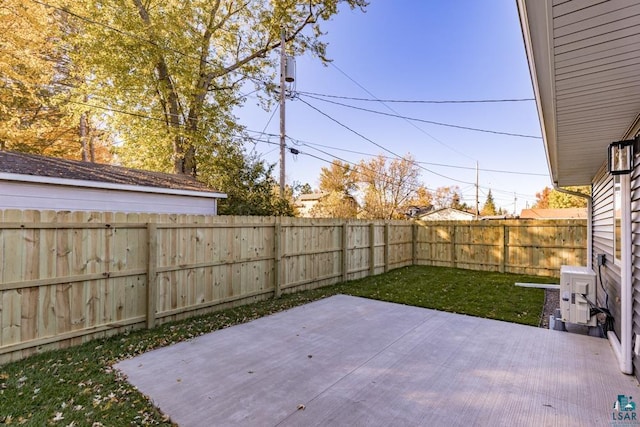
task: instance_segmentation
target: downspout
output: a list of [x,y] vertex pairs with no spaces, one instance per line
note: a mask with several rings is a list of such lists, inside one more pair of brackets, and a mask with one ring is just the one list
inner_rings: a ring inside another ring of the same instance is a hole
[[[620,370],[626,374],[633,374],[632,355],[632,301],[631,246],[630,179],[629,175],[622,175],[620,181],[621,187],[620,192],[622,197],[621,204],[622,227],[621,236],[621,259],[622,263],[621,274],[621,341],[612,330],[608,332],[607,336],[619,363]],[[587,244],[587,267],[592,268],[593,253],[592,230],[592,197],[583,193],[563,189],[553,182],[554,189],[562,193],[587,199],[587,225],[588,229]]]
[[629,174],[620,175],[621,211],[621,314],[621,339],[619,342],[613,330],[608,333],[609,340],[613,341],[614,345],[619,346],[619,350],[615,347],[621,354],[617,354],[621,371],[626,374],[633,374],[632,355],[632,291],[632,250],[631,227],[631,178]]

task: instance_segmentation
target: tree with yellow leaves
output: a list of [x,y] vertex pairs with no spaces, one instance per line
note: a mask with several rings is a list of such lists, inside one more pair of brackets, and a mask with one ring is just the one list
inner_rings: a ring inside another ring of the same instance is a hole
[[77,131],[72,114],[64,109],[64,104],[54,95],[60,90],[55,86],[60,75],[62,57],[56,43],[61,39],[61,28],[56,16],[43,6],[34,2],[18,0],[3,0],[0,9],[0,101],[0,148],[28,152],[76,158],[80,148],[77,144]]

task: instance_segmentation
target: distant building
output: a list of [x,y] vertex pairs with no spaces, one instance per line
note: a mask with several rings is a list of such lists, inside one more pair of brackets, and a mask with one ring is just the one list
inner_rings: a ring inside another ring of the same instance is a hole
[[572,208],[550,209],[541,209],[533,208],[531,209],[523,209],[520,215],[520,219],[587,219],[587,208]]
[[439,209],[433,210],[417,216],[417,218],[423,221],[445,221],[454,220],[458,221],[473,220],[477,217],[475,214],[465,211],[453,208],[443,208]]
[[217,211],[217,200],[227,196],[186,175],[170,174],[132,169],[118,166],[86,162],[7,151],[0,151],[0,209],[75,211],[97,211],[145,213],[198,214],[215,215]]
[[410,219],[415,219],[433,210],[434,210],[433,206],[409,206],[405,212],[406,217]]
[[330,194],[327,192],[319,192],[315,193],[303,194],[296,199],[295,206],[298,210],[301,217],[311,217],[311,211],[319,202],[323,198]]

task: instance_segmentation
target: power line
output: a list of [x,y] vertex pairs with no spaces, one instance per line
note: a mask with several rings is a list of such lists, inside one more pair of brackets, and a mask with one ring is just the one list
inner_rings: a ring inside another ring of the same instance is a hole
[[503,103],[516,102],[535,101],[535,98],[524,98],[502,99],[492,99],[470,100],[408,100],[388,99],[366,98],[353,97],[327,94],[304,91],[299,91],[297,92],[306,95],[329,98],[351,100],[369,102],[396,103],[432,104],[459,104],[482,103]]
[[[363,135],[324,112],[300,98],[300,101],[324,116],[328,118],[344,128],[357,135],[367,141],[400,159],[404,158],[397,154]],[[419,168],[436,175],[453,181],[462,183],[467,184],[471,183],[464,181],[453,178],[436,172],[426,168],[420,165],[417,165]]]
[[116,113],[128,115],[135,117],[147,119],[152,120],[159,121],[163,123],[166,123],[165,119],[159,117],[155,117],[123,110],[88,103],[77,101],[70,100],[67,102],[74,104],[90,107]]
[[[457,149],[452,146],[447,144],[435,137],[412,121],[404,119],[406,123],[407,123],[430,138],[435,141],[439,144],[464,157],[466,157],[472,160],[476,160],[471,157],[465,153]],[[333,62],[329,63],[343,75],[359,87],[365,92],[369,95],[375,99],[377,99],[377,97],[362,85],[344,71]],[[386,103],[382,101],[378,101],[383,105],[390,111],[396,114],[399,114],[397,110],[394,109]]]
[[[320,152],[334,159],[339,160],[346,164],[349,164],[357,168],[368,170],[378,176],[390,181],[394,181],[395,179],[386,174],[377,171],[366,165],[356,163],[334,155],[323,150],[318,149],[313,147],[308,147]],[[288,146],[285,146],[294,154],[299,155],[305,155],[322,161],[329,164],[335,164],[334,162],[309,153],[298,150]],[[424,188],[430,191],[436,191],[424,185],[420,185],[416,187],[411,186],[414,191],[420,188]],[[260,140],[254,139],[257,141],[262,142],[273,145],[280,145],[278,141],[278,143],[266,140]],[[253,140],[253,138],[248,138]],[[295,153],[292,152],[295,150]],[[345,166],[340,165],[341,167]]]
[[[303,145],[320,152],[333,158],[360,168],[361,165],[347,160],[323,150],[317,148],[311,145],[321,146],[327,148],[334,148],[320,144],[309,143],[305,141],[298,140],[288,137],[295,145]],[[480,186],[479,188],[483,190],[490,190],[495,193],[503,193],[511,196],[515,193],[510,190],[502,190],[491,187],[486,187]],[[535,197],[529,194],[516,193],[517,195],[527,199],[531,199]],[[469,189],[470,188],[475,189],[475,183],[467,183]],[[436,191],[429,187],[424,185],[423,187],[431,191]],[[394,160],[394,158],[383,156],[384,158]],[[352,150],[342,150],[348,152],[352,152]],[[414,161],[414,163],[426,163],[424,162],[420,162]],[[461,189],[461,194],[465,190]],[[475,168],[467,168],[471,169],[475,170]],[[502,201],[506,199],[498,199]],[[361,153],[357,152],[355,153],[359,154]]]
[[[402,159],[403,157],[390,150],[367,137],[363,135],[317,108],[309,104],[302,99],[299,100],[311,108],[353,133],[394,156],[394,158]],[[414,160],[411,161],[419,167],[419,168],[438,176],[459,183],[476,186],[475,184],[470,182],[457,179],[431,170],[423,166]],[[345,160],[325,152],[324,153],[339,160],[345,161]],[[513,194],[513,191],[503,190],[497,190],[506,193]],[[520,195],[524,197],[531,197],[528,195]],[[288,138],[292,140],[294,138]],[[489,189],[491,188],[487,187],[485,188]]]
[[413,118],[397,114],[393,114],[365,108],[317,97],[308,95],[304,95],[302,96],[307,97],[321,101],[349,108],[386,116],[399,118],[407,120],[414,121],[441,126],[486,133],[510,136],[523,138],[540,139],[542,138],[538,136],[499,131],[477,128],[451,124],[416,118]]
[[[166,121],[161,118],[146,115],[97,105],[78,101],[68,101],[71,103],[99,109],[111,112],[128,115],[145,119],[159,121],[164,123]],[[267,140],[260,139],[263,135],[276,137],[279,135],[251,130],[246,131],[259,134],[259,137],[250,137],[246,135],[234,135],[243,140],[249,140],[255,142],[261,142],[274,145],[279,145],[279,143],[275,143]],[[412,162],[417,164],[422,169],[447,179],[470,185],[476,185],[474,184],[443,175],[420,166],[419,164],[424,162],[418,162],[414,160]],[[355,163],[331,154],[313,147],[308,147],[314,149],[315,149],[333,158],[353,165],[354,166],[359,167],[359,165]],[[492,191],[513,194],[513,191],[494,189]],[[303,145],[314,144],[303,141],[295,140],[301,142]],[[396,154],[388,150],[387,150],[397,158],[403,158]],[[517,194],[520,196],[529,198],[531,195]],[[384,148],[373,141],[369,141],[382,148]],[[325,159],[322,159],[326,162],[330,163],[332,162]],[[300,152],[300,154],[306,155],[307,153]],[[383,177],[390,179],[387,175]],[[456,167],[449,165],[443,165],[445,166]],[[431,190],[429,187],[423,186],[428,189]],[[333,147],[325,147],[329,149]],[[352,150],[344,150],[348,152]],[[466,168],[470,170],[474,168]],[[288,137],[292,140],[295,139]],[[315,144],[321,146],[321,144]]]
[[[325,151],[312,147],[308,147],[320,152],[344,163],[352,165],[355,168],[364,169],[374,173],[375,175],[388,181],[394,181],[397,179],[384,173],[382,173],[366,165],[358,164],[350,161],[331,154]],[[298,155],[305,155],[322,161],[329,164],[335,164],[334,162],[309,153],[298,150],[288,146],[285,147],[293,154]],[[435,191],[424,185],[420,185],[418,186],[411,186],[411,189],[414,191],[420,188],[424,188],[431,191]],[[273,145],[280,145],[279,143],[263,140],[259,142],[262,142]],[[346,166],[338,165],[344,168]]]
[[[301,144],[335,159],[359,168],[363,167],[379,175],[379,173],[372,169],[357,163],[345,159],[307,144],[303,141],[296,140],[289,137],[293,142],[297,141],[301,142]],[[495,193],[503,193],[513,195],[514,191],[495,189],[497,188],[479,186],[479,188],[482,189],[484,194],[486,194],[483,190],[490,190]],[[527,199],[531,199],[535,197],[528,194],[523,194],[517,193],[517,195]],[[430,191],[437,191],[423,184],[415,189],[422,187]],[[475,184],[471,183],[467,183],[469,187],[475,188]],[[460,194],[464,196],[463,190],[460,188]],[[391,178],[383,174],[382,177],[389,179]],[[506,200],[508,199],[496,198],[494,200]],[[303,152],[299,152],[299,154],[308,154]],[[272,142],[267,142],[270,144],[277,144]],[[321,159],[324,161],[330,163],[325,159]],[[321,146],[321,144],[315,144]],[[414,162],[415,163],[421,163],[419,162]]]
[[[132,33],[102,22],[94,20],[90,18],[71,11],[66,8],[59,7],[39,0],[29,0],[32,2],[57,11],[65,13],[80,20],[90,24],[100,26],[124,36],[149,44],[157,48],[177,54],[185,58],[189,58],[198,62],[203,62],[214,67],[220,67],[220,64],[216,64],[205,58],[198,56],[189,54],[177,49],[167,46],[161,45],[155,41]],[[237,68],[234,72],[248,78],[252,77],[243,73]],[[228,33],[234,33],[224,28],[219,28],[219,29]],[[223,70],[226,67],[222,66]]]
[[[398,157],[390,157],[378,154],[367,153],[363,151],[351,150],[344,148],[302,140],[287,136],[290,141],[297,145],[313,146],[327,148],[348,153],[358,154],[371,157],[381,156],[390,160],[396,159]],[[488,169],[480,168],[479,171],[501,173],[517,175],[538,176],[548,177],[550,175],[543,173],[527,172],[511,171],[499,169]],[[476,170],[476,168],[470,166],[450,165],[443,163],[439,163],[423,162],[414,160],[414,163],[418,163],[423,165],[438,166],[455,169]],[[246,131],[269,136],[276,137],[279,135],[249,129],[245,129]],[[475,189],[475,184],[471,183],[466,184],[473,186]],[[513,194],[513,191],[503,190],[504,191]]]
[[[375,154],[358,151],[322,144],[299,140],[295,140],[289,137],[289,139],[296,141],[304,145],[313,145],[335,150],[373,157],[379,156]],[[513,171],[492,169],[488,169],[480,168],[479,171],[519,175],[547,177],[549,174]],[[455,165],[418,161],[416,159],[415,163],[426,165],[437,166],[457,169],[474,170],[477,168],[473,167]],[[383,155],[382,157],[389,159],[394,159]]]
[[[265,133],[267,128],[271,122],[271,121],[275,115],[275,113],[279,110],[279,106],[275,108],[274,109],[270,117],[264,127],[262,131],[258,137],[258,139],[262,137]],[[254,148],[255,150],[255,146],[254,144]]]
[[[191,59],[196,59],[200,62],[200,58],[189,55],[176,49],[171,48],[167,46],[161,46],[154,41],[120,29],[105,23],[97,21],[71,11],[66,8],[62,8],[48,3],[37,0],[30,0],[32,2],[67,14],[90,24],[97,25],[115,32],[122,35],[150,44],[155,47],[156,47],[173,52],[185,57],[191,57]],[[205,60],[208,64],[213,65],[209,62]]]

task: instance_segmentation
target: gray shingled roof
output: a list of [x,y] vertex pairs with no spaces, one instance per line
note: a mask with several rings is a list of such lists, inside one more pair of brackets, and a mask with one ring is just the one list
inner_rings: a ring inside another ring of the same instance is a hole
[[85,162],[7,151],[0,151],[0,173],[5,173],[97,182],[126,185],[205,192],[218,192],[189,176],[146,171],[111,165]]

